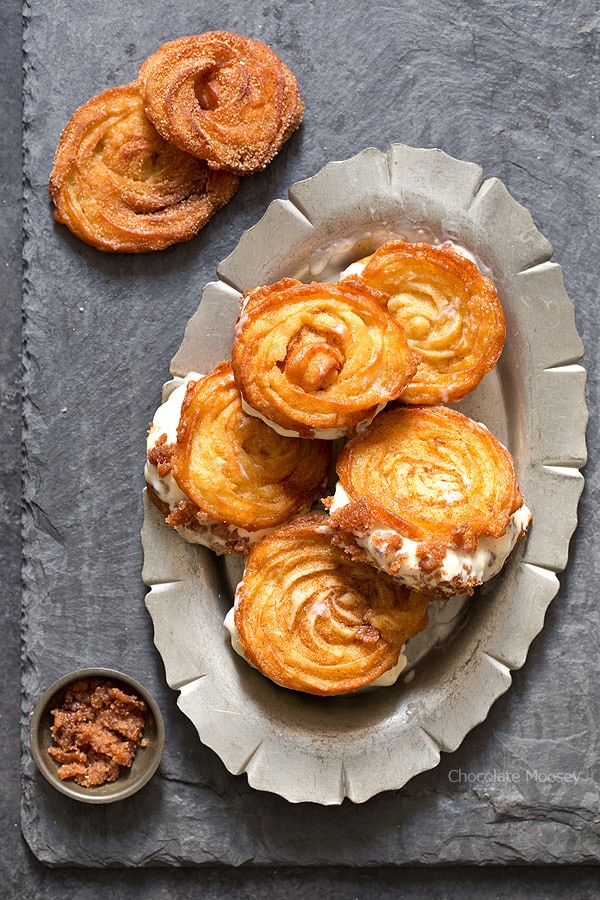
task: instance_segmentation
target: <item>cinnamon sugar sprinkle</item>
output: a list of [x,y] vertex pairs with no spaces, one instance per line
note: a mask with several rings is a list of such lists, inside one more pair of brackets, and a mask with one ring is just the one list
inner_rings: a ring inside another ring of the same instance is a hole
[[113,782],[119,777],[122,767],[130,768],[138,748],[147,745],[147,739],[142,736],[149,714],[146,702],[134,693],[129,693],[113,681],[101,678],[92,678],[74,683],[66,692],[61,706],[51,711],[54,719],[51,731],[55,744],[48,749],[48,753],[60,764],[58,774],[61,780],[73,779],[77,784],[85,787],[98,786],[108,782]]

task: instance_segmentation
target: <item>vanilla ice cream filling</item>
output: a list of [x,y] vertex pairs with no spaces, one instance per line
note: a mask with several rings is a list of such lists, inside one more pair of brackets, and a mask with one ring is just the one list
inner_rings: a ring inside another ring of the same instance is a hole
[[[532,516],[530,511],[524,504],[512,514],[505,532],[500,537],[482,536],[473,552],[448,547],[440,566],[431,572],[425,572],[419,567],[420,558],[419,551],[424,543],[403,537],[401,550],[389,549],[397,544],[398,533],[387,525],[376,525],[363,537],[355,537],[356,544],[363,549],[378,567],[388,571],[393,564],[394,578],[413,589],[422,591],[427,588],[444,592],[444,585],[448,584],[448,593],[456,593],[456,585],[462,582],[465,590],[476,584],[481,584],[498,574],[521,536],[528,529]],[[331,514],[351,502],[342,485],[338,482],[330,509]]]
[[[282,436],[291,437],[303,437],[300,433],[294,430],[286,429],[266,417],[252,407],[242,398],[242,405],[244,410],[247,414],[258,418]],[[325,429],[311,429],[313,438],[332,441],[346,436],[351,429],[347,426],[342,427]],[[386,401],[377,406],[372,416],[362,421],[355,427],[357,432],[364,430],[373,420],[378,413],[386,406]]]
[[[404,654],[405,644],[401,649],[398,661],[393,667],[368,684],[354,691],[348,692],[354,694],[375,688],[391,686],[396,683],[400,675],[407,666],[407,659]],[[253,668],[256,668],[247,658],[239,641],[239,636],[237,627],[235,623],[235,604],[228,612],[223,623],[225,628],[229,634],[232,649]]]
[[[175,386],[164,403],[156,411],[147,438],[147,453],[155,447],[162,435],[166,435],[166,444],[175,443],[177,439],[177,431],[188,382],[197,381],[203,377],[200,373],[190,372]],[[144,472],[146,482],[151,486],[159,500],[167,505],[171,511],[182,501],[193,502],[181,489],[170,471],[161,477],[156,467],[147,460]],[[227,552],[227,543],[225,539],[211,530],[214,526],[224,524],[197,511],[196,516],[200,529],[194,529],[178,526],[176,530],[187,542],[200,544],[221,553]],[[271,532],[273,528],[251,531],[229,524],[228,529],[231,534],[247,540],[250,546]]]
[[[177,430],[180,418],[183,401],[185,397],[187,385],[189,381],[201,379],[201,375],[191,372],[174,388],[166,400],[158,409],[154,415],[147,439],[147,452],[155,447],[162,435],[166,435],[166,444],[175,443],[177,439]],[[180,489],[171,472],[161,476],[155,466],[146,459],[145,472],[146,483],[150,484],[158,498],[172,509],[181,501],[189,499],[185,493]]]

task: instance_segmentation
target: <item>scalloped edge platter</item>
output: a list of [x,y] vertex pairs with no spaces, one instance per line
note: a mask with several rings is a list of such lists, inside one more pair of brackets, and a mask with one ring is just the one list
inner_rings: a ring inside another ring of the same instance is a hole
[[586,459],[585,369],[577,364],[583,353],[560,266],[550,261],[553,248],[534,226],[531,216],[495,177],[485,180],[480,166],[450,157],[442,151],[393,144],[384,152],[372,147],[347,160],[328,163],[319,173],[291,187],[288,200],[274,200],[258,223],[243,234],[235,250],[217,267],[218,280],[207,284],[170,369],[176,380],[190,371],[207,372],[229,355],[241,292],[286,276],[306,280],[329,280],[346,265],[394,236],[439,242],[449,239],[464,247],[494,279],[505,311],[508,338],[498,366],[458,408],[484,423],[509,447],[515,459],[520,486],[535,519],[531,530],[501,573],[467,601],[463,598],[434,611],[432,626],[408,644],[409,668],[395,686],[339,698],[319,698],[287,691],[253,670],[232,651],[223,623],[243,563],[183,542],[144,496],[143,579],[150,589],[145,599],[170,688],[179,692],[178,705],[195,725],[201,741],[214,750],[232,774],[246,773],[250,786],[280,795],[290,801],[338,805],[347,797],[358,804],[383,791],[400,788],[416,775],[439,764],[441,751],[453,752],[511,684],[511,671],[523,665],[530,645],[543,626],[545,611],[559,588],[557,573],[565,568],[584,479],[579,471]]

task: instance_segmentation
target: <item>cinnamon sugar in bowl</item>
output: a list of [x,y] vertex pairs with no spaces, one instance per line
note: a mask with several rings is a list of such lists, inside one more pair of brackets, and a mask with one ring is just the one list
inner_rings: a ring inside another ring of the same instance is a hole
[[35,707],[31,723],[31,748],[34,759],[42,775],[60,792],[77,800],[90,803],[108,803],[128,797],[145,785],[157,770],[164,749],[165,733],[162,715],[154,699],[141,684],[129,676],[111,669],[93,668],[76,671],[63,677],[48,688]]

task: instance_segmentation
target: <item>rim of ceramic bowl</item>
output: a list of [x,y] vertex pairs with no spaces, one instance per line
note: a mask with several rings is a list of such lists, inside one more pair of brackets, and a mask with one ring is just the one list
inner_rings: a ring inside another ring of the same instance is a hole
[[[163,718],[158,705],[146,687],[126,673],[111,668],[91,667],[76,670],[63,676],[50,685],[37,702],[32,714],[30,729],[30,743],[32,755],[39,770],[46,780],[59,792],[78,801],[95,804],[109,803],[126,798],[140,790],[154,776],[162,758],[165,742],[165,730]],[[98,786],[84,787],[70,780],[61,780],[58,775],[59,764],[48,754],[48,749],[53,743],[50,727],[52,723],[51,711],[69,686],[75,682],[93,678],[97,678],[115,681],[131,689],[146,701],[151,715],[143,731],[148,745],[138,747],[131,768],[123,768],[115,781]]]

